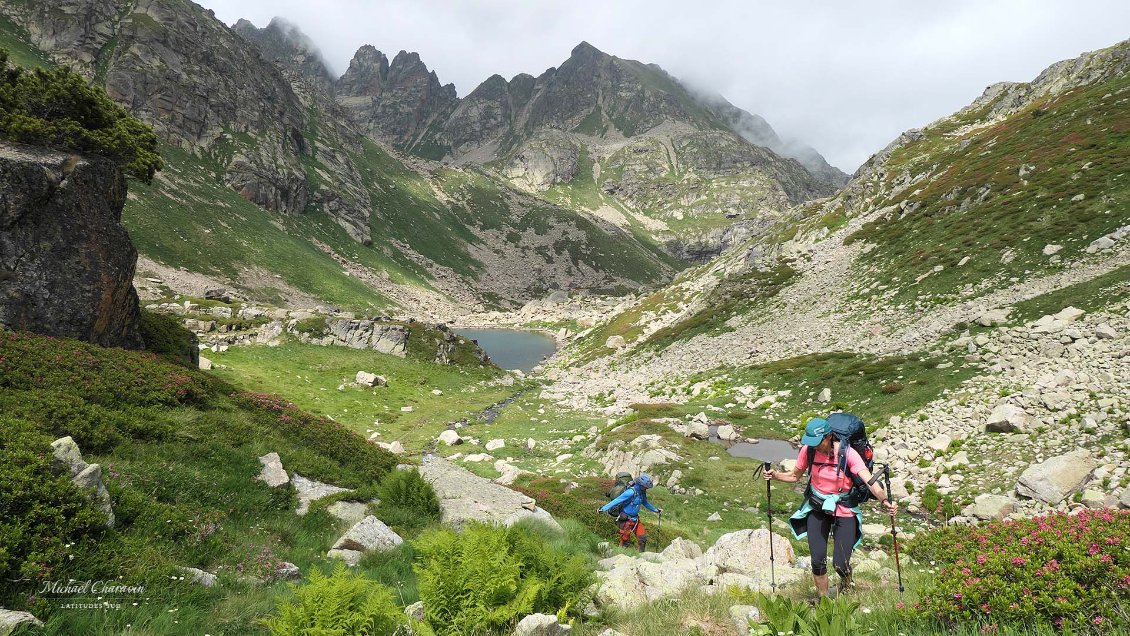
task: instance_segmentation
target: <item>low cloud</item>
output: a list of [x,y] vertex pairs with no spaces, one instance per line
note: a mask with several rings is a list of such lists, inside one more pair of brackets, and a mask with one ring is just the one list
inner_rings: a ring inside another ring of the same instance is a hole
[[453,82],[462,96],[495,72],[509,78],[521,71],[536,75],[566,59],[572,47],[584,39],[609,54],[657,64],[684,81],[715,90],[737,106],[765,118],[783,139],[812,145],[834,165],[849,173],[905,129],[922,126],[969,103],[993,82],[1030,80],[1049,64],[1126,39],[1125,25],[1130,23],[1130,3],[1113,0],[956,0],[945,3],[909,3],[896,0],[875,0],[865,3],[777,3],[722,0],[691,5],[673,0],[538,2],[499,0],[452,2],[445,0],[338,0],[321,4],[297,0],[201,0],[229,25],[242,17],[262,26],[278,15],[296,25],[318,46],[332,72],[342,74],[359,45],[372,44],[391,56],[401,49],[418,52],[444,83]]

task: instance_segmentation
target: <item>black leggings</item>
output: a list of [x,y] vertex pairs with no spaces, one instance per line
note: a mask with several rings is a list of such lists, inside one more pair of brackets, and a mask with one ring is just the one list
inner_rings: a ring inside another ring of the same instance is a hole
[[836,571],[842,577],[850,576],[850,556],[857,538],[857,529],[858,521],[856,517],[837,517],[820,509],[815,509],[807,516],[807,537],[811,555],[811,570],[814,575],[821,576],[827,574],[827,554],[829,533],[834,537],[834,549],[833,564]]

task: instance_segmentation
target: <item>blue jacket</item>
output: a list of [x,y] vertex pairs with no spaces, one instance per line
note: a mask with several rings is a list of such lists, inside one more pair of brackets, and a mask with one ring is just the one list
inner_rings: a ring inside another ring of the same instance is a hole
[[623,503],[622,512],[629,517],[634,520],[638,518],[638,513],[641,505],[645,507],[650,511],[658,513],[658,509],[647,500],[646,490],[634,483],[630,487],[625,489],[618,497],[601,507],[601,512],[606,512],[613,507]]

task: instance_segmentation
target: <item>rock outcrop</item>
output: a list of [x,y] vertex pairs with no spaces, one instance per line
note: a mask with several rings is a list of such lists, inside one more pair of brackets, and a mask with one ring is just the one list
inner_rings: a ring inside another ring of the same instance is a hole
[[537,506],[534,499],[474,474],[438,456],[426,455],[419,469],[422,477],[431,484],[440,500],[443,522],[458,528],[471,521],[499,524],[508,526],[525,519],[534,519],[559,529],[561,528],[550,514]]
[[618,554],[599,562],[602,571],[597,572],[596,604],[603,608],[631,609],[659,599],[675,597],[687,589],[698,588],[710,593],[717,593],[733,587],[754,591],[770,590],[769,561],[769,541],[771,535],[775,551],[776,580],[779,585],[805,577],[804,568],[794,567],[794,555],[787,539],[763,529],[741,531],[724,535],[704,553],[698,545],[685,539],[676,539],[660,553],[645,553],[635,557]]
[[109,161],[0,142],[0,195],[5,203],[0,213],[0,325],[13,329],[22,329],[48,335],[75,338],[101,345],[141,349],[139,300],[132,284],[137,254],[120,219],[127,188],[123,174]]
[[383,53],[368,44],[358,50],[345,73],[338,81],[335,88],[337,101],[365,131],[378,138],[387,139],[402,147],[411,147],[427,129],[437,121],[442,122],[455,107],[457,100],[454,84],[441,85],[434,71],[430,71],[415,52],[400,51],[390,63]]
[[70,476],[73,484],[80,489],[86,491],[88,497],[100,511],[106,515],[106,527],[113,527],[115,523],[115,517],[110,496],[102,480],[101,468],[99,464],[87,464],[83,459],[80,450],[72,437],[68,436],[52,441],[53,463],[53,470],[58,474]]

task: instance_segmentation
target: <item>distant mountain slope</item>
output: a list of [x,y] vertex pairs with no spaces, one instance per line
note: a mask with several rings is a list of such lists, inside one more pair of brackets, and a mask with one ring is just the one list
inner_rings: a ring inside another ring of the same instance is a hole
[[[730,251],[711,264],[682,274],[672,285],[647,296],[587,334],[573,347],[572,364],[587,365],[575,393],[582,402],[611,390],[617,404],[649,399],[649,385],[726,365],[741,365],[829,351],[852,351],[873,354],[901,353],[932,347],[943,334],[981,318],[989,309],[1006,308],[1045,295],[1082,303],[1096,294],[1111,301],[1130,296],[1130,144],[1130,45],[1129,41],[1051,66],[1031,83],[993,85],[969,107],[920,129],[909,131],[869,160],[837,197],[794,207],[787,223]],[[629,346],[619,352],[603,346],[609,335],[624,336]]]
[[[332,86],[335,100],[359,129],[373,138],[422,157],[484,167],[537,196],[589,212],[667,245],[671,253],[694,260],[708,259],[725,247],[766,228],[784,208],[831,193],[847,179],[808,147],[793,153],[763,121],[763,138],[748,136],[750,115],[722,101],[729,111],[704,101],[658,67],[608,55],[582,42],[565,62],[537,77],[521,74],[508,81],[494,74],[461,100],[451,84],[443,85],[415,53],[401,51],[392,60],[372,46],[360,47],[345,74]],[[258,31],[241,21],[235,30],[274,52],[276,23]],[[284,57],[303,60],[300,35],[294,52]],[[802,163],[780,156],[792,152]]]
[[[519,305],[557,288],[620,292],[662,282],[683,265],[659,249],[646,234],[528,196],[473,167],[457,168],[405,157],[362,134],[333,96],[334,84],[314,50],[295,28],[279,21],[262,30],[243,22],[234,31],[188,0],[65,0],[51,5],[2,0],[4,39],[20,45],[21,57],[34,62],[37,47],[46,61],[69,66],[106,87],[110,96],[156,128],[165,143],[170,165],[154,188],[137,188],[124,213],[143,254],[166,266],[205,274],[263,300],[298,299],[344,304],[358,308],[402,305],[418,312],[450,314],[456,307]],[[410,85],[410,69],[388,80],[399,90]],[[359,245],[345,245],[325,221],[335,223]]]

